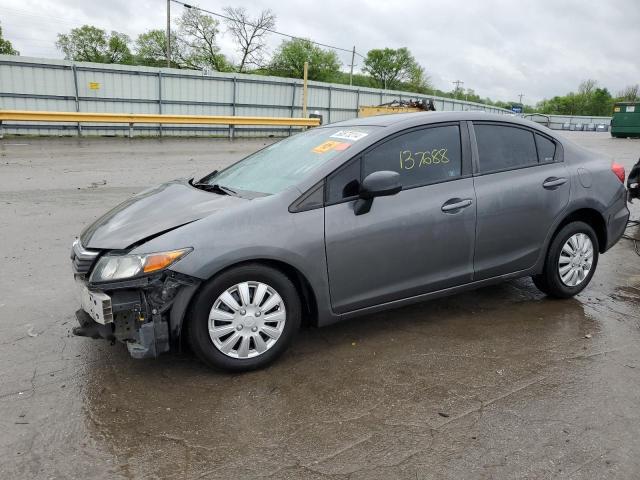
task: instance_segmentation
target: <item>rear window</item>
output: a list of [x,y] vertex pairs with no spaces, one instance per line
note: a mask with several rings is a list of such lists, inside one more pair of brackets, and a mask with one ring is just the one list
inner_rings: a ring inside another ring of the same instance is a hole
[[488,173],[533,165],[538,163],[538,158],[534,135],[531,131],[519,128],[499,125],[475,124],[474,128],[477,141],[479,160],[479,168],[481,173]]
[[546,163],[554,161],[556,147],[555,143],[542,135],[536,134],[536,143],[538,154],[538,158],[540,163]]

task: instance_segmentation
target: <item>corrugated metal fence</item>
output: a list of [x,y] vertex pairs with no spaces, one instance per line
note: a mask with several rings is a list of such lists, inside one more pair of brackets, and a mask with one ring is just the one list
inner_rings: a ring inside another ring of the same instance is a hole
[[[140,113],[300,117],[302,113],[302,80],[215,72],[209,76],[198,71],[119,65],[101,64],[0,55],[0,109],[113,113]],[[324,124],[356,117],[360,106],[375,105],[401,99],[432,99],[438,111],[481,110],[496,113],[511,113],[507,110],[470,102],[411,93],[315,82],[309,82],[308,95],[308,111],[322,114]],[[287,127],[229,127],[223,126],[135,125],[135,130],[140,135],[200,135],[243,136],[286,135],[295,129]],[[129,126],[105,124],[88,125],[64,124],[4,124],[5,132],[39,135],[73,135],[80,132],[95,135],[126,135]]]

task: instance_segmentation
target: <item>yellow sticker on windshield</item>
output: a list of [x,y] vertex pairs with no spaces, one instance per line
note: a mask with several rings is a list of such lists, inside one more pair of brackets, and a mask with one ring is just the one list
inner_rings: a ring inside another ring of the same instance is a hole
[[325,153],[333,149],[337,146],[343,142],[333,141],[329,140],[315,147],[312,151],[316,153]]

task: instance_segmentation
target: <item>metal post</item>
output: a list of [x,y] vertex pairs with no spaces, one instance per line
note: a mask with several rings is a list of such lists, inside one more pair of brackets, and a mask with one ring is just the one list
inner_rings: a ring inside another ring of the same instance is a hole
[[129,123],[129,138],[133,138],[133,123]]
[[[233,87],[232,108],[232,115],[235,116],[236,114],[236,101],[237,81],[237,77],[233,77]],[[235,129],[234,125],[230,125],[229,128],[229,139],[232,140],[234,139]]]
[[305,118],[307,117],[307,92],[308,70],[308,62],[304,62],[303,73],[303,94],[302,117]]
[[380,102],[378,103],[382,104],[383,102],[383,92],[381,89],[380,94]]
[[329,87],[328,102],[328,119],[327,123],[331,124],[331,112],[332,94],[332,87]]
[[352,55],[350,69],[350,86],[354,85],[353,84],[353,73],[355,58],[355,46],[354,46],[352,51]]
[[[290,117],[293,118],[294,116],[295,103],[296,91],[296,83],[292,81],[291,87],[292,85],[292,96],[290,112]],[[292,134],[292,126],[290,126],[289,129],[289,136],[293,135]]]
[[171,33],[170,18],[170,4],[171,0],[167,0],[167,8],[166,13],[167,11],[166,34],[166,51],[167,67],[171,67],[170,58],[171,60],[171,42],[170,37]]
[[[161,114],[163,113],[162,104],[162,75],[161,71],[158,71],[158,113]],[[159,136],[162,137],[163,133],[162,124],[159,124]]]
[[[77,73],[75,64],[72,64],[72,71],[74,83],[75,101],[76,112],[79,112],[79,99],[78,88]],[[77,127],[78,137],[82,136],[82,130],[81,123],[79,122],[77,123]]]

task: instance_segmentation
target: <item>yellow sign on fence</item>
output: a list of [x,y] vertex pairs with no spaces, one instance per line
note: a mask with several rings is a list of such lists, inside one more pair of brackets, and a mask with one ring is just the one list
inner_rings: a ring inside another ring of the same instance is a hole
[[96,82],[89,82],[89,89],[93,90],[97,90],[100,89],[100,83]]

